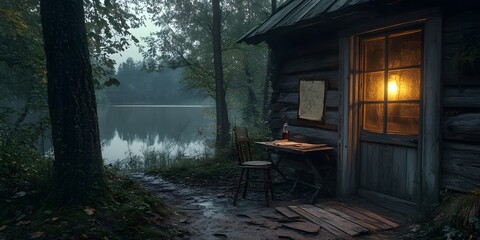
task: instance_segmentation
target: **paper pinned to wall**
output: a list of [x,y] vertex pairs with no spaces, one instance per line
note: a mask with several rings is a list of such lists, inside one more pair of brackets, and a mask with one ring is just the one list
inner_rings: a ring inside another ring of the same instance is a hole
[[326,85],[325,81],[319,80],[300,80],[299,89],[299,108],[298,115],[299,119],[314,121],[322,121],[324,116],[325,102]]

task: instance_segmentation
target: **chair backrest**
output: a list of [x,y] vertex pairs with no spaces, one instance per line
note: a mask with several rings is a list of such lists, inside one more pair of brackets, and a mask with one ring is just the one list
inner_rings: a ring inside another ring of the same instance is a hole
[[238,164],[241,165],[245,162],[249,161],[253,161],[253,160],[250,147],[247,128],[243,127],[234,127],[234,134],[235,142],[237,153]]

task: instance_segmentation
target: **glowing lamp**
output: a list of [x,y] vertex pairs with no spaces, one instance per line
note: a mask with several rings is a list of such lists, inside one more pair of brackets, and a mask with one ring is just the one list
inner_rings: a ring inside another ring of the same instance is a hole
[[389,80],[388,86],[388,90],[389,94],[394,95],[396,95],[398,92],[398,86],[396,81],[395,80],[391,80],[390,82]]

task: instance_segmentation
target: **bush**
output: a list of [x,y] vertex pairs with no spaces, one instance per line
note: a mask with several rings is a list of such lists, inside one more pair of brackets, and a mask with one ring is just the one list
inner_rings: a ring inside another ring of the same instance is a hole
[[439,213],[435,219],[435,225],[437,229],[441,229],[447,239],[480,239],[480,189],[478,189],[468,194],[450,194],[447,198],[444,205],[441,206]]
[[48,180],[51,173],[51,161],[45,158],[36,150],[22,143],[20,143],[14,140],[9,140],[0,142],[0,195],[3,200],[6,197],[17,195],[24,195],[32,191],[44,191],[48,186]]

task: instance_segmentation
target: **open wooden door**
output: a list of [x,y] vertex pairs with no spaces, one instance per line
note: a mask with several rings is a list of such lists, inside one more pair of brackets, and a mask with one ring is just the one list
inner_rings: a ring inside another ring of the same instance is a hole
[[358,84],[358,127],[359,131],[358,140],[359,194],[364,197],[374,199],[385,205],[389,204],[396,208],[395,204],[410,211],[415,211],[420,200],[419,194],[421,187],[420,175],[421,162],[418,143],[420,138],[422,117],[421,108],[422,100],[423,42],[423,30],[419,27],[358,36],[358,70],[356,80]]

